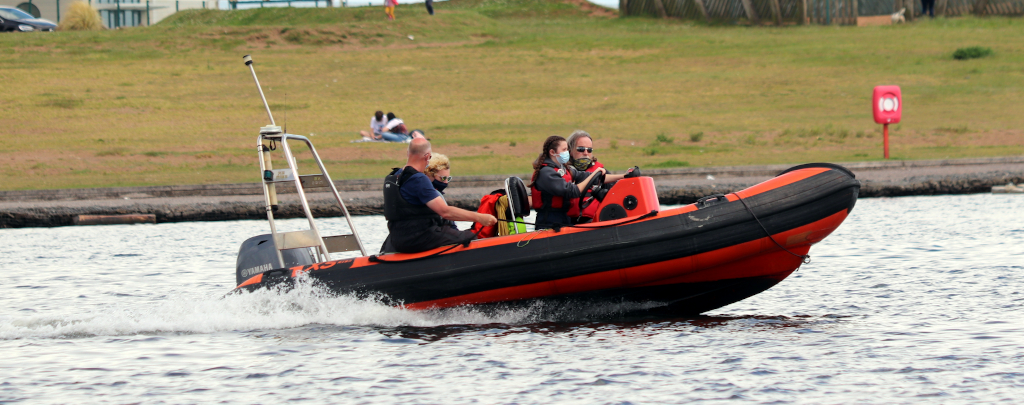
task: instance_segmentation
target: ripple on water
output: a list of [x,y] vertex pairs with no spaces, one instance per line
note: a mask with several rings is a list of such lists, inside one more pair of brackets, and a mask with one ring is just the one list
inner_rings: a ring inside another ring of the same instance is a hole
[[[768,291],[702,317],[670,319],[616,316],[624,307],[540,307],[486,312],[469,308],[416,312],[384,306],[378,301],[326,294],[314,287],[223,296],[233,285],[234,252],[242,240],[267,231],[264,221],[165,224],[118,228],[116,237],[103,227],[0,230],[12,251],[0,257],[0,269],[48,266],[47,272],[12,272],[0,286],[0,352],[16,369],[0,365],[0,402],[129,402],[132,397],[154,402],[195,403],[214,402],[262,403],[304,398],[313,403],[552,403],[651,403],[708,402],[811,403],[1012,402],[1024,395],[1024,328],[1017,323],[1024,300],[1021,258],[1024,254],[1023,199],[988,195],[863,199],[840,229],[811,250],[816,260]],[[381,244],[384,228],[379,217],[355,218],[369,246]],[[324,233],[342,234],[347,226],[337,218],[326,220]],[[282,230],[299,230],[304,220],[283,220]],[[975,210],[977,197],[986,199],[985,210]]]

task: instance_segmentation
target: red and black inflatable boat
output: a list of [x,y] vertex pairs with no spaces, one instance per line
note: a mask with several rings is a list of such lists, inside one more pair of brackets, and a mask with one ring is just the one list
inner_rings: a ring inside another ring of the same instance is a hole
[[411,309],[444,308],[465,305],[530,305],[539,301],[636,303],[659,312],[686,315],[698,314],[733,303],[761,292],[782,281],[801,265],[811,246],[832,233],[853,210],[861,185],[849,170],[833,164],[810,164],[794,167],[764,182],[735,193],[707,198],[687,206],[661,211],[652,178],[640,177],[620,180],[608,191],[597,210],[617,218],[576,226],[471,241],[467,246],[445,247],[417,254],[391,254],[333,261],[264,271],[244,279],[236,289],[248,290],[295,281],[296,277],[306,276],[336,292],[385,297],[387,303]]

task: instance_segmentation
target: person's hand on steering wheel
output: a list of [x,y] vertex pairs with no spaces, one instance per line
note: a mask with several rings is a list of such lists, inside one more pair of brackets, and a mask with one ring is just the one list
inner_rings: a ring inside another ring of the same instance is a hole
[[580,212],[582,213],[584,209],[592,203],[594,199],[593,194],[603,186],[604,181],[607,170],[604,168],[598,168],[587,184],[585,185],[583,194],[580,197],[578,201],[578,207]]

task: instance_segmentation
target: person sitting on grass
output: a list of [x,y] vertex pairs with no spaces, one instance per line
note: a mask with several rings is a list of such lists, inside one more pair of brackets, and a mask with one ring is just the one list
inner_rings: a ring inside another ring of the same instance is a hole
[[360,131],[360,135],[364,138],[369,139],[381,140],[382,139],[381,135],[385,126],[387,122],[382,111],[376,111],[373,117],[371,117],[371,121],[370,125],[371,131],[369,132],[364,130]]
[[408,130],[405,125],[403,120],[397,117],[392,112],[388,112],[386,117],[388,121],[382,130],[381,137],[385,140],[391,142],[408,142],[411,138],[408,134]]

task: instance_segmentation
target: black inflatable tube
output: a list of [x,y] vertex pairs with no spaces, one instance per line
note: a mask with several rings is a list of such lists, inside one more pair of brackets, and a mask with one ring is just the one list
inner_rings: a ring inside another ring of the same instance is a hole
[[[366,268],[348,269],[342,264],[335,269],[315,271],[312,275],[340,292],[384,293],[398,302],[421,302],[506,287],[553,280],[689,256],[761,238],[766,236],[740,202],[731,202],[681,215],[659,218],[636,224],[533,240],[524,249],[511,244],[471,250],[442,256],[426,262],[380,264]],[[853,209],[860,184],[844,171],[824,172],[804,180],[747,198],[748,203],[771,233],[777,233],[816,221],[840,211]]]

